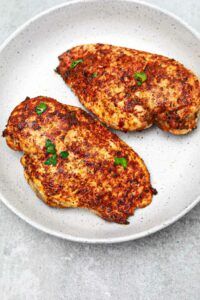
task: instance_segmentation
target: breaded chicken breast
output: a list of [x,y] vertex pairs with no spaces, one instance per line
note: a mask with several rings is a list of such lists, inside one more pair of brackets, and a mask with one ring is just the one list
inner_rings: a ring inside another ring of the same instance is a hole
[[197,126],[197,121],[200,108],[200,83],[197,77],[180,63],[174,60],[163,56],[126,48],[102,44],[91,44],[74,47],[59,56],[60,63],[56,71],[62,76],[64,80],[79,98],[80,102],[103,122],[112,128],[124,131],[128,131],[141,130],[149,127],[153,124],[157,125],[162,129],[177,135],[188,133]]
[[7,126],[3,134],[9,147],[17,151],[23,151],[24,154],[21,160],[23,166],[26,179],[38,196],[47,204],[54,207],[77,207],[86,208],[94,212],[107,221],[126,224],[129,216],[133,215],[135,209],[144,207],[151,203],[153,194],[156,192],[151,186],[149,173],[142,159],[128,146],[99,122],[95,120],[86,112],[79,108],[62,104],[53,99],[45,97],[38,97],[32,99],[28,98],[16,107],[9,118]]

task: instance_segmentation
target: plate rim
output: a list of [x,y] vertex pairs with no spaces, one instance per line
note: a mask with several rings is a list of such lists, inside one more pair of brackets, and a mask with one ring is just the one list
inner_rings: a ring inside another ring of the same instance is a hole
[[[56,237],[72,241],[77,242],[92,244],[108,244],[125,242],[139,239],[148,236],[165,228],[171,225],[177,221],[185,215],[200,202],[200,195],[178,214],[172,218],[169,219],[165,222],[139,233],[125,236],[109,238],[93,238],[95,239],[80,237],[76,236],[65,233],[60,232],[57,230],[50,229],[46,226],[42,225],[28,217],[23,213],[12,205],[6,198],[0,190],[0,199],[12,212],[23,220],[30,225],[41,231]],[[51,7],[37,14],[18,27],[14,32],[10,34],[0,46],[0,54],[15,37],[27,27],[32,23],[46,15],[63,7],[66,7],[78,3],[92,3],[98,0],[72,0]],[[136,0],[116,0],[116,2],[121,2],[134,3],[138,5],[145,6],[162,13],[175,20],[192,33],[197,40],[200,41],[200,33],[186,22],[176,15],[170,11],[166,9],[161,8],[156,5],[144,1]],[[113,0],[99,0],[103,2],[111,1]]]

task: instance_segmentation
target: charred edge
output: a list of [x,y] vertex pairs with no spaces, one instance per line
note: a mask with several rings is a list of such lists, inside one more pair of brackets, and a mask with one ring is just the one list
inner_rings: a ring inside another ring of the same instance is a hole
[[8,130],[6,129],[4,129],[2,133],[2,137],[6,137],[8,134]]
[[60,75],[59,66],[55,68],[54,71],[55,73]]
[[151,187],[151,190],[153,195],[157,195],[158,193],[158,192],[155,188]]

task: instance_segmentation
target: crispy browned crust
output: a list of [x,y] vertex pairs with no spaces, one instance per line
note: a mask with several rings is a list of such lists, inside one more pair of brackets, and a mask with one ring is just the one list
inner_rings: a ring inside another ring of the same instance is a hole
[[[60,62],[57,71],[78,97],[81,102],[86,108],[92,112],[103,122],[113,128],[125,131],[141,130],[149,127],[153,124],[157,124],[162,129],[170,132],[174,134],[185,134],[196,128],[197,124],[198,115],[200,108],[200,84],[198,78],[181,64],[173,59],[158,55],[131,49],[109,45],[101,44],[90,44],[75,47],[62,54],[59,58]],[[138,86],[133,74],[143,71],[147,74],[147,80],[140,86]],[[78,59],[83,59],[83,62],[78,64],[75,68],[70,68],[71,62]],[[93,73],[97,73],[97,77],[93,77]]]
[[[14,109],[10,117],[6,128],[3,134],[6,138],[8,146],[15,150],[24,152],[21,162],[24,167],[26,179],[36,193],[46,204],[56,207],[78,207],[87,208],[93,211],[107,221],[126,224],[128,216],[132,215],[137,207],[144,207],[150,203],[155,190],[151,188],[149,173],[142,159],[129,147],[115,135],[84,111],[82,109],[62,104],[53,99],[45,97],[38,97],[31,99],[28,98]],[[68,151],[69,155],[67,159],[62,159],[59,155],[56,167],[43,164],[50,154],[46,154],[45,143],[48,138],[55,144],[58,155],[61,151]],[[114,157],[126,157],[128,164],[126,170],[120,165],[114,165]],[[41,115],[36,115],[35,108],[41,102],[47,103],[47,110]]]

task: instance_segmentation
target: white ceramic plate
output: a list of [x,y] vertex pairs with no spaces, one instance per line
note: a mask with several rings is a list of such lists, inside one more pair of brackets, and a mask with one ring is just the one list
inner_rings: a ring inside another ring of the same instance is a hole
[[[0,97],[1,101],[0,118],[0,130],[2,131],[13,108],[27,96],[34,97],[38,95],[51,96],[64,103],[81,106],[78,100],[66,86],[62,79],[53,72],[58,63],[57,56],[68,49],[79,44],[99,42],[131,47],[165,55],[177,59],[198,74],[200,67],[200,40],[191,28],[170,14],[148,5],[131,1],[76,1],[53,8],[39,15],[24,25],[5,42],[0,51]],[[0,189],[2,201],[13,211],[23,219],[34,226],[48,233],[64,238],[76,241],[96,243],[106,243],[127,241],[148,235],[161,229],[172,223],[190,210],[200,199],[200,177],[199,173],[200,165],[200,125],[199,128],[189,135],[180,137],[170,135],[154,127],[139,133],[117,133],[121,138],[137,151],[144,160],[151,174],[152,184],[158,191],[158,195],[154,197],[151,205],[144,209],[138,210],[130,220],[130,226],[107,223],[88,211],[79,209],[52,209],[41,202],[32,191],[25,180],[23,174],[23,169],[20,163],[21,154],[13,151],[7,147],[5,141],[1,137],[0,150]]]

